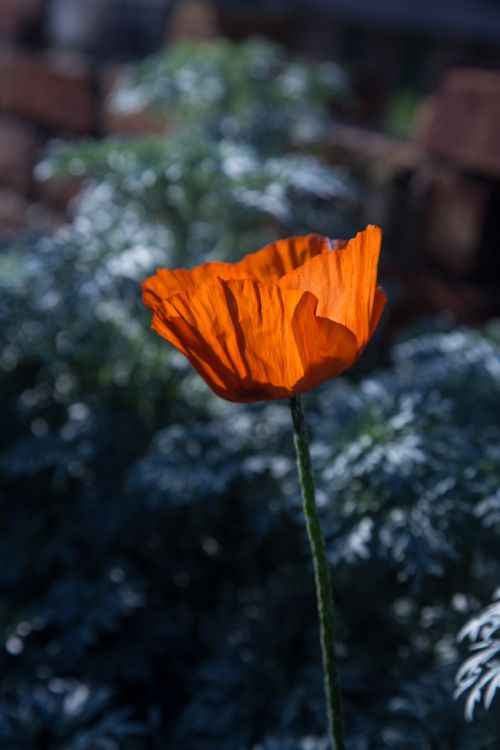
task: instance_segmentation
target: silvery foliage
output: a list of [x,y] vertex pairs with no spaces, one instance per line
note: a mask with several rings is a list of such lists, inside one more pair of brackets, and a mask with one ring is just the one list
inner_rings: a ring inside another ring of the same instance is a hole
[[[417,629],[406,648],[432,660],[434,667],[406,676],[386,705],[385,728],[379,737],[383,747],[414,749],[443,743],[441,716],[457,729],[449,747],[472,748],[487,747],[487,729],[461,730],[462,704],[453,705],[453,676],[459,656],[454,634],[465,615],[479,606],[477,596],[485,596],[484,581],[495,577],[496,564],[488,549],[496,544],[498,516],[491,498],[495,496],[499,466],[500,430],[495,420],[500,399],[500,353],[493,325],[487,335],[463,329],[428,333],[401,342],[392,349],[393,368],[364,378],[354,386],[347,381],[327,384],[308,400],[314,464],[323,526],[327,535],[327,547],[338,578],[343,568],[376,578],[382,587],[385,574],[393,575],[404,592],[391,603],[394,623]],[[301,525],[301,513],[294,466],[286,436],[289,414],[280,404],[242,408],[213,399],[206,402],[217,427],[210,433],[202,425],[170,428],[161,432],[151,454],[131,473],[132,489],[149,477],[147,495],[168,502],[198,503],[200,498],[266,477],[277,487],[269,502],[269,512],[278,516],[286,505]],[[371,749],[375,730],[366,715],[358,728],[351,728],[351,747]],[[445,581],[454,578],[445,600],[420,605],[435,578]],[[196,460],[197,473],[179,472],[169,484],[169,462],[178,467],[188,455]],[[220,671],[219,662],[204,677],[208,696]],[[191,393],[201,387],[196,376],[188,377],[183,386]],[[409,736],[407,724],[417,720],[421,729]],[[491,685],[488,696],[491,700],[497,676],[490,667]],[[465,577],[462,559],[474,561]],[[192,704],[197,716],[202,716],[199,703]],[[303,556],[307,560],[307,547],[303,538]]]
[[457,688],[456,692],[457,698],[465,693],[467,697],[466,704],[466,719],[472,721],[476,707],[482,703],[485,709],[489,709],[500,686],[500,609],[499,592],[495,601],[468,622],[461,630],[458,636],[460,640],[468,640],[471,644],[469,649],[471,653],[457,672],[456,679]]
[[0,741],[6,750],[20,750],[44,746],[48,737],[52,737],[50,747],[56,750],[64,750],[70,746],[73,750],[119,750],[126,741],[129,750],[138,750],[138,743],[143,734],[143,727],[129,719],[130,711],[125,709],[113,710],[110,706],[110,691],[70,679],[53,679],[45,686],[38,686],[31,693],[21,692],[0,705]]
[[97,194],[90,192],[80,210],[86,216],[94,216],[91,207],[97,211],[98,226],[107,224],[107,206],[112,204],[111,215],[121,209],[143,219],[161,223],[168,234],[171,253],[164,253],[163,263],[187,265],[206,260],[233,260],[279,237],[312,231],[328,233],[341,232],[343,219],[355,197],[355,192],[344,171],[312,156],[291,154],[267,155],[260,149],[245,143],[227,140],[213,141],[206,133],[183,132],[164,139],[125,140],[120,142],[84,143],[54,151],[53,156],[38,167],[38,174],[45,178],[66,174],[89,175],[100,182]]
[[295,739],[288,739],[284,737],[272,737],[266,738],[264,742],[254,746],[251,750],[328,750],[329,744],[328,740],[322,737],[306,736],[299,740]]
[[85,207],[82,211],[104,229],[112,214],[120,210],[163,224],[169,236],[164,264],[185,265],[213,259],[235,259],[279,237],[313,231],[343,236],[346,219],[358,196],[344,169],[325,161],[317,145],[326,143],[322,132],[331,121],[329,108],[333,101],[347,98],[348,87],[344,76],[336,66],[289,59],[281,49],[266,42],[252,41],[238,46],[222,41],[208,45],[186,44],[177,45],[163,57],[150,59],[132,68],[115,97],[121,110],[156,106],[161,122],[168,124],[168,135],[147,138],[85,143],[54,150],[53,155],[38,166],[37,173],[40,180],[60,175],[89,176],[100,182],[99,194],[94,196],[94,212]]
[[171,129],[181,125],[201,126],[217,139],[225,138],[247,142],[267,151],[282,151],[290,148],[309,146],[324,138],[330,124],[328,108],[332,103],[349,99],[350,91],[347,77],[337,65],[289,58],[285,51],[277,45],[263,40],[249,40],[238,45],[223,39],[206,44],[187,42],[178,43],[161,55],[150,58],[131,68],[122,78],[110,101],[110,110],[122,114],[136,113],[146,108],[155,111],[164,117]]
[[[31,750],[38,747],[38,700],[53,718],[44,724],[56,748],[65,721],[64,701],[54,703],[52,692],[66,674],[95,691],[112,690],[103,711],[115,732],[134,719],[127,745],[217,750],[314,747],[310,734],[321,736],[324,718],[308,547],[303,528],[286,403],[243,406],[221,402],[157,337],[147,335],[148,312],[141,312],[137,282],[144,270],[115,265],[140,235],[142,244],[156,253],[155,226],[116,221],[112,243],[96,236],[90,220],[65,229],[54,238],[14,243],[2,256],[2,376],[6,417],[0,460],[3,490],[10,503],[0,546],[0,583],[18,604],[6,610],[3,718],[16,740],[32,731]],[[490,592],[496,577],[497,517],[495,503],[500,452],[496,418],[500,401],[499,348],[494,328],[482,333],[463,329],[417,335],[393,347],[391,367],[379,372],[327,384],[306,399],[319,499],[339,605],[339,640],[350,746],[355,750],[419,750],[423,747],[471,750],[487,747],[497,728],[482,722],[464,729],[461,704],[453,701],[453,678],[460,656],[454,635]],[[74,744],[81,730],[73,722],[67,732]],[[18,706],[27,706],[20,724]]]
[[[2,585],[15,592],[33,575],[30,560],[18,550],[37,546],[37,572],[47,571],[42,594],[23,618],[9,613],[6,644],[14,653],[44,667],[44,651],[37,641],[54,632],[48,643],[59,655],[45,682],[71,669],[87,681],[86,663],[117,689],[131,677],[142,685],[151,647],[154,661],[167,648],[173,662],[165,676],[167,684],[181,682],[189,696],[183,705],[162,706],[173,746],[227,750],[250,747],[268,734],[285,743],[323,728],[321,676],[315,646],[315,612],[304,609],[311,579],[291,444],[288,410],[284,404],[241,406],[220,402],[165,342],[147,332],[150,314],[141,307],[138,281],[160,265],[192,265],[206,248],[206,236],[186,222],[188,207],[209,226],[214,204],[205,205],[199,185],[178,205],[164,185],[157,195],[125,179],[129,168],[138,176],[150,168],[164,175],[169,150],[130,145],[94,147],[104,180],[85,194],[72,223],[49,238],[21,238],[7,245],[0,258],[2,338],[1,375],[6,384],[8,440],[1,446],[0,469],[7,483],[23,482],[29,487],[7,527],[0,548]],[[460,656],[454,635],[495,586],[499,449],[499,343],[494,328],[484,332],[439,330],[413,337],[393,347],[391,367],[369,376],[354,368],[355,385],[345,379],[326,384],[306,400],[321,513],[345,624],[341,632],[343,683],[351,705],[364,707],[348,720],[353,750],[434,746],[478,750],[496,731],[484,725],[463,730],[461,703],[453,704],[453,678]],[[60,519],[49,544],[25,519],[43,519],[44,506],[33,504],[41,477],[48,477],[46,512]],[[99,562],[99,575],[83,566],[76,551],[89,538]],[[217,166],[208,176],[231,188],[224,198],[236,213],[239,198],[230,198],[235,181]],[[184,652],[186,629],[198,633],[185,667],[177,664],[175,654]],[[150,736],[163,734],[166,728],[137,708]],[[194,590],[201,601],[208,586],[211,606],[183,602],[184,592]],[[169,549],[159,590],[155,581],[162,543]],[[153,603],[165,595],[178,604],[159,614]],[[236,245],[227,233],[218,249],[231,257]],[[179,164],[190,145],[180,138],[175,147]],[[55,511],[61,495],[71,503],[71,514]],[[71,572],[56,583],[49,576],[54,567]],[[122,695],[109,703],[111,712],[128,706]],[[151,702],[159,701],[160,684],[149,683]],[[376,690],[370,680],[382,670],[387,679]],[[136,628],[151,635],[139,650]],[[116,636],[112,650],[93,647]],[[135,556],[145,543],[146,564]],[[195,146],[206,155],[212,144]]]

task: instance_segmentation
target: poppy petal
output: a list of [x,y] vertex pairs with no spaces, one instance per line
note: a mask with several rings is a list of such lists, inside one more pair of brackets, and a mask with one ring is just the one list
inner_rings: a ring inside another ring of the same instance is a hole
[[294,335],[304,371],[304,376],[295,386],[293,395],[301,395],[313,389],[326,380],[338,376],[354,364],[358,356],[356,337],[347,327],[339,323],[317,315],[318,300],[311,292],[305,292],[299,305],[296,310],[293,321]]
[[156,273],[142,282],[143,296],[143,303],[154,312],[161,301],[187,289],[191,289],[210,278],[219,277],[224,279],[235,278],[249,278],[249,271],[245,268],[239,268],[240,264],[235,264],[223,262],[209,262],[188,270],[181,268],[176,270],[158,269]]
[[[379,228],[371,225],[346,244],[338,243],[337,248],[317,256],[306,262],[300,267],[280,279],[279,287],[312,292],[318,299],[317,315],[339,323],[347,327],[355,335],[359,352],[363,349],[373,332],[371,324],[376,294],[377,269],[381,242],[381,232]],[[382,303],[384,295],[377,298],[379,318],[383,307]]]
[[188,270],[182,268],[174,270],[160,269],[142,283],[144,304],[154,312],[160,301],[186,289],[193,288],[206,280],[217,276],[223,279],[251,279],[272,282],[277,280],[316,255],[329,249],[327,238],[314,234],[303,237],[293,237],[276,241],[256,252],[246,256],[238,263],[216,262],[209,262]]
[[328,378],[339,374],[352,364],[357,355],[355,338],[350,331],[338,323],[316,317],[317,299],[311,294],[264,284],[251,280],[225,280],[216,278],[208,280],[195,289],[188,289],[163,301],[157,306],[153,321],[153,328],[183,352],[197,371],[218,395],[231,401],[244,402],[284,398],[306,392]]
[[250,274],[249,278],[254,278],[267,283],[277,282],[283,276],[289,273],[317,255],[329,250],[329,242],[327,238],[317,234],[310,234],[306,236],[297,236],[279,240],[268,245],[256,252],[246,256],[234,266],[241,267],[247,270]]

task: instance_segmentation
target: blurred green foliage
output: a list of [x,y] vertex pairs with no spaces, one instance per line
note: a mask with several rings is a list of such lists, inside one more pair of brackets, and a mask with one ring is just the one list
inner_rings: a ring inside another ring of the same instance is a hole
[[313,231],[329,233],[338,232],[346,226],[356,193],[342,169],[330,166],[310,155],[287,154],[268,156],[248,145],[237,141],[216,141],[206,135],[187,130],[167,139],[153,138],[78,144],[53,155],[41,168],[46,175],[89,174],[100,181],[100,197],[91,208],[105,225],[109,202],[114,213],[119,209],[135,210],[140,220],[164,223],[170,236],[165,250],[164,263],[184,264],[213,259],[235,259],[280,236]]
[[[242,139],[220,141],[199,127],[167,139],[78,145],[54,158],[50,169],[94,174],[70,224],[49,237],[21,236],[4,242],[0,256],[0,384],[2,419],[0,434],[0,627],[1,631],[0,746],[6,750],[258,750],[323,750],[324,711],[312,574],[298,494],[287,404],[241,406],[218,401],[173,349],[148,330],[150,315],[141,305],[139,281],[160,265],[191,265],[209,257],[233,258],[284,232],[319,230],[341,234],[345,185],[338,172],[309,157],[266,152]],[[453,699],[454,674],[466,651],[455,642],[458,630],[488,602],[497,584],[500,369],[500,338],[494,326],[482,332],[435,330],[393,344],[386,370],[326,385],[308,399],[314,465],[340,620],[339,643],[350,750],[484,750],[495,747],[499,719],[489,712],[473,725],[464,726],[463,705]]]
[[162,55],[150,58],[131,68],[112,98],[112,105],[118,112],[132,112],[148,107],[164,115],[172,125],[200,126],[215,137],[242,141],[262,149],[281,152],[286,148],[311,145],[323,136],[329,122],[327,109],[337,102],[345,104],[350,95],[348,80],[342,70],[334,64],[290,59],[281,47],[264,40],[251,40],[239,45],[222,39],[215,43],[183,42]]

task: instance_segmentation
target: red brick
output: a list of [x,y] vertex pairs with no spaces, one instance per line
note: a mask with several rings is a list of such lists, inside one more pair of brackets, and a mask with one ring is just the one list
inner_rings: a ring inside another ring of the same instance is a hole
[[35,133],[28,125],[11,117],[5,116],[0,116],[0,182],[12,187],[21,192],[26,192],[30,187],[35,143]]
[[369,163],[379,174],[382,170],[387,175],[416,169],[420,164],[424,156],[421,147],[416,144],[355,126],[336,124],[331,130],[328,142],[334,153],[344,156],[359,163]]
[[5,189],[0,189],[0,233],[5,233],[11,231],[17,230],[25,225],[27,211],[29,207],[28,201],[21,195],[13,191]]
[[88,132],[94,128],[96,113],[96,102],[91,79],[84,65],[77,59],[63,55],[52,56],[3,49],[0,53],[0,108],[50,126],[60,131]]
[[26,24],[30,22],[41,12],[42,6],[42,0],[1,0],[0,7],[0,37],[12,38],[18,36],[23,30]]
[[451,70],[445,78],[441,87],[422,117],[418,128],[417,137],[432,153],[445,157],[459,166],[487,175],[496,177],[500,176],[500,72],[465,68]]
[[198,41],[210,41],[221,35],[215,5],[207,0],[179,0],[175,4],[167,28],[167,38],[169,43],[187,39]]

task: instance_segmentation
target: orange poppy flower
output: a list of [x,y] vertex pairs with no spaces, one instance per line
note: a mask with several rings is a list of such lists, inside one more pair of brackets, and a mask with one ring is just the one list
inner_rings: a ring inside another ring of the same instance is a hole
[[377,287],[377,270],[382,234],[378,227],[370,226],[350,240],[331,242],[328,238],[313,234],[276,241],[236,263],[212,262],[187,270],[160,269],[143,283],[143,301],[154,312],[152,328],[182,352],[201,376],[217,395],[234,402],[250,402],[299,396],[349,368],[360,355],[378,324],[387,298]]

